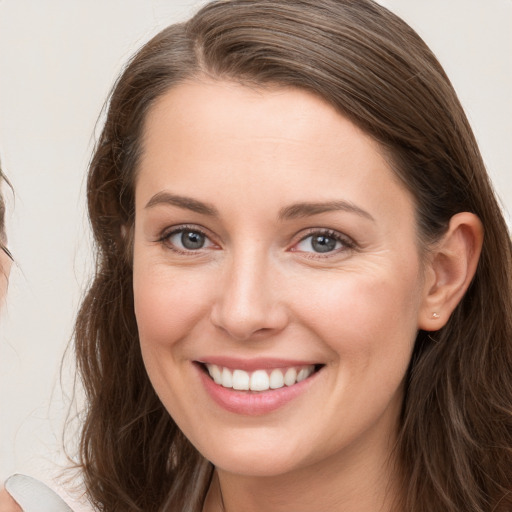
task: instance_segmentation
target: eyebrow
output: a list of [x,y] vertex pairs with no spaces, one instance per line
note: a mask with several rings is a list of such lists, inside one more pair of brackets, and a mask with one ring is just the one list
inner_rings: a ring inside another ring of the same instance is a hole
[[311,216],[333,211],[342,211],[356,214],[369,220],[374,221],[374,219],[371,214],[350,202],[342,200],[333,200],[335,201],[309,202],[303,202],[294,204],[281,209],[279,213],[279,219],[286,220]]
[[177,195],[166,192],[159,192],[152,197],[145,206],[146,209],[154,207],[163,204],[175,206],[193,211],[200,214],[211,216],[218,217],[218,211],[213,205],[206,203],[184,196]]
[[[369,220],[374,221],[374,219],[370,213],[347,201],[339,200],[333,201],[311,202],[303,202],[290,205],[281,209],[278,216],[279,220],[289,220],[304,217],[312,216],[333,211],[342,211],[356,214]],[[165,191],[155,194],[146,204],[145,208],[151,208],[161,204],[175,206],[193,211],[200,214],[216,217],[219,216],[218,210],[212,205],[189,197],[177,195]]]

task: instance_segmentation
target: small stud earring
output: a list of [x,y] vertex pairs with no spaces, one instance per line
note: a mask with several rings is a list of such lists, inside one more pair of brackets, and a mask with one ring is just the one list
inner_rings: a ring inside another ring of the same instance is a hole
[[432,314],[432,318],[434,319],[438,319],[440,318],[440,314],[436,312],[433,312]]

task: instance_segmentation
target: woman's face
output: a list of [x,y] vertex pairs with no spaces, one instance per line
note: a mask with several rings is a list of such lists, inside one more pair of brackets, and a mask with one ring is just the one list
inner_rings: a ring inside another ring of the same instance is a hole
[[290,88],[256,89],[227,82],[204,81],[179,85],[160,98],[148,115],[136,190],[136,215],[134,241],[134,276],[135,309],[144,361],[154,388],[179,427],[204,456],[225,471],[248,475],[276,475],[330,461],[348,465],[354,456],[383,461],[393,440],[403,394],[403,384],[427,290],[423,282],[412,197],[397,180],[375,142],[325,102],[310,93]]

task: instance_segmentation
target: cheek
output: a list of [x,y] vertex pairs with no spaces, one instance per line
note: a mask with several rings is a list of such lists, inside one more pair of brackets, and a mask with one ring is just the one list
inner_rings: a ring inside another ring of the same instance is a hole
[[206,293],[204,283],[190,275],[188,280],[186,276],[175,275],[171,272],[160,272],[149,269],[143,270],[134,268],[134,295],[135,313],[141,338],[157,343],[162,342],[167,344],[184,336],[203,311],[206,300]]
[[[397,280],[395,275],[376,276],[356,274],[340,276],[325,283],[318,282],[310,287],[300,313],[304,323],[330,351],[332,372],[326,373],[327,382],[326,387],[331,390],[323,402],[324,413],[330,418],[323,423],[330,441],[325,445],[325,450],[335,450],[337,446],[357,437],[360,433],[379,423],[379,418],[387,418],[389,428],[393,428],[402,403],[403,382],[410,360],[417,332],[418,286],[417,272],[411,271],[404,279]],[[339,425],[344,425],[342,432]]]
[[411,267],[398,278],[396,272],[389,272],[378,276],[369,272],[362,274],[356,273],[340,275],[333,279],[315,282],[313,286],[309,283],[308,291],[304,294],[308,298],[302,305],[299,315],[304,318],[325,344],[329,346],[340,364],[348,371],[375,378],[378,372],[384,379],[386,373],[396,376],[400,379],[408,364],[417,332],[421,285],[418,276],[417,267]]
[[206,311],[207,295],[204,281],[172,271],[166,266],[153,265],[143,266],[140,262],[134,261],[134,305],[142,356],[147,373],[157,394],[168,409],[181,418],[186,417],[187,403],[190,403],[189,391],[183,383],[187,381],[188,361],[187,354],[190,350],[190,339],[194,338],[193,334],[199,329]]

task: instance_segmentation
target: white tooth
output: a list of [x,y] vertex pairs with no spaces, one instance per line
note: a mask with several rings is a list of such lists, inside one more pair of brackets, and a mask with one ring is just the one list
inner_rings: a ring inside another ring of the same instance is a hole
[[232,388],[233,386],[233,378],[230,370],[226,369],[228,368],[223,368],[221,376],[222,382],[221,380],[221,385],[226,388]]
[[304,380],[311,374],[308,368],[302,368],[299,372],[297,376],[297,382],[302,382],[300,381]]
[[296,383],[297,371],[293,368],[289,368],[286,372],[284,378],[284,382],[287,386],[291,386]]
[[[298,383],[299,382],[307,378],[314,373],[315,367],[314,365],[310,365],[302,369],[297,378]],[[299,378],[300,376],[300,380]]]
[[234,370],[233,373],[233,380],[232,378],[233,389],[238,390],[249,390],[249,385],[250,379],[248,373],[242,370]]
[[207,368],[210,375],[216,384],[221,384],[222,382],[222,376],[221,371],[217,365],[210,364],[206,364]]
[[269,389],[270,381],[268,374],[265,370],[258,370],[253,372],[250,379],[250,389],[253,391],[264,391]]
[[270,388],[273,389],[278,389],[283,387],[285,382],[284,377],[282,371],[278,369],[275,369],[271,372],[270,377]]

